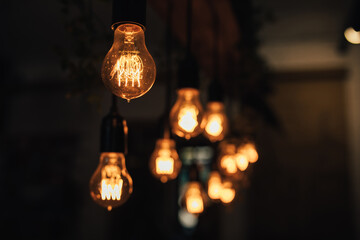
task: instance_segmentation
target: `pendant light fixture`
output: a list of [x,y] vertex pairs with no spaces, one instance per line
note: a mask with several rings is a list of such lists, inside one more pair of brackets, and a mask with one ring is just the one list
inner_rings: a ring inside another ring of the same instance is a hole
[[201,214],[204,211],[206,202],[206,195],[201,184],[199,177],[198,168],[196,164],[195,163],[190,166],[189,173],[189,182],[186,184],[184,193],[182,201],[182,203],[184,207],[189,213],[197,215]]
[[172,52],[172,37],[171,30],[172,22],[173,0],[168,0],[167,12],[168,14],[167,19],[166,42],[166,87],[165,102],[164,125],[164,132],[163,137],[157,140],[154,152],[152,154],[149,162],[149,166],[150,170],[154,177],[158,178],[162,182],[164,183],[177,177],[181,169],[182,163],[179,158],[178,154],[176,150],[176,144],[170,135],[169,116],[171,100],[171,96],[172,68],[171,56]]
[[156,67],[153,59],[145,45],[145,36],[144,36],[146,16],[146,0],[113,0],[113,16],[111,29],[114,31],[114,41],[112,46],[105,58],[102,65],[101,74],[104,85],[114,94],[119,97],[126,99],[128,102],[132,99],[140,97],[150,90],[154,83],[156,75]]
[[191,29],[192,19],[192,0],[187,0],[187,51],[185,59],[179,64],[177,99],[170,113],[170,121],[173,133],[188,140],[193,137],[197,136],[203,132],[204,125],[203,122],[203,110],[199,96],[199,73],[197,64],[191,53],[192,35]]
[[103,118],[101,126],[100,162],[96,170],[90,180],[89,189],[90,187],[90,194],[92,198],[96,203],[110,211],[113,208],[121,205],[127,201],[133,190],[133,184],[132,179],[126,168],[125,161],[125,155],[127,152],[127,126],[126,121],[119,114],[117,110],[116,98],[113,94],[112,99],[112,103],[110,113]]
[[213,29],[214,37],[213,60],[213,78],[209,86],[208,93],[208,100],[206,112],[205,117],[205,125],[204,134],[210,141],[215,142],[223,140],[226,135],[228,131],[228,119],[225,112],[224,98],[222,85],[220,83],[220,56],[219,52],[220,48],[220,42],[219,19],[216,13],[213,1],[210,5],[214,21],[213,22],[214,25]]

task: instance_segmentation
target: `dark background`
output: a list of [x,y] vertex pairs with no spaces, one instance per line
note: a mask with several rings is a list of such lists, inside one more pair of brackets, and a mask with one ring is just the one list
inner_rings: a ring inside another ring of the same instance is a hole
[[[214,75],[214,20],[220,25],[218,66],[225,95],[225,102],[233,134],[239,136],[244,133],[255,135],[260,158],[251,168],[248,186],[238,191],[236,199],[231,205],[211,204],[199,218],[196,228],[183,228],[178,219],[178,200],[180,188],[186,179],[186,161],[179,179],[163,184],[151,176],[148,167],[148,160],[163,129],[163,117],[166,109],[167,69],[166,34],[167,0],[148,0],[147,9],[146,44],[157,65],[157,79],[150,92],[129,104],[119,99],[119,111],[127,119],[129,128],[129,152],[126,157],[128,170],[134,181],[134,191],[128,202],[110,212],[95,204],[90,197],[88,183],[99,161],[100,120],[108,112],[111,96],[103,86],[100,77],[101,61],[112,44],[111,17],[111,1],[91,0],[3,1],[0,10],[1,33],[0,130],[1,228],[3,236],[10,234],[11,238],[29,239],[293,239],[360,239],[360,94],[360,47],[347,43],[342,35],[347,24],[360,24],[354,20],[359,13],[358,1],[284,1],[194,0],[192,28],[193,33],[192,50],[200,68],[201,103],[206,104],[207,88]],[[171,103],[175,102],[176,74],[178,63],[183,59],[186,46],[186,1],[174,1],[171,34],[173,38],[171,56]],[[185,146],[212,146],[201,136],[189,142],[177,141],[178,150]],[[209,160],[200,162],[206,170],[214,159],[209,151]]]

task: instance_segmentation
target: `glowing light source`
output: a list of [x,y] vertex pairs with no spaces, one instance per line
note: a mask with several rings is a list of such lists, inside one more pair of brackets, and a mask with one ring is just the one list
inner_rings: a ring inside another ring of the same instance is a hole
[[184,88],[177,91],[178,96],[177,100],[170,112],[170,121],[172,128],[173,133],[180,137],[185,137],[183,138],[189,139],[198,135],[202,132],[204,127],[203,120],[203,110],[199,98],[199,90],[192,88]]
[[215,142],[224,139],[226,132],[227,134],[228,128],[228,123],[226,115],[224,111],[224,104],[220,102],[210,102],[207,104],[206,121],[205,129],[204,133],[207,138],[211,141]]
[[195,214],[199,214],[203,212],[204,210],[204,202],[202,194],[202,189],[200,183],[193,181],[195,182],[192,182],[188,183],[187,189],[185,193],[185,202],[186,210],[190,213]]
[[237,168],[235,160],[233,155],[225,155],[221,157],[220,161],[220,165],[222,169],[224,169],[227,174],[233,174],[237,172]]
[[210,176],[208,182],[208,195],[211,199],[216,200],[220,198],[220,196],[222,188],[221,176],[220,175],[217,171],[212,171],[210,174]]
[[94,201],[101,206],[106,207],[110,211],[114,207],[120,206],[129,198],[131,194],[133,189],[133,185],[131,177],[127,171],[125,164],[125,159],[123,153],[107,152],[103,152],[100,157],[100,162],[96,170],[92,176],[90,182],[90,194]]
[[354,28],[350,27],[348,28],[344,31],[344,35],[348,42],[352,43],[353,44],[360,44],[360,31],[356,31]]
[[178,175],[182,164],[175,148],[175,141],[167,138],[157,140],[155,149],[151,157],[149,162],[149,166],[150,170],[155,177],[160,179],[162,182],[166,182],[169,180],[175,179]]
[[223,183],[220,195],[220,199],[223,203],[227,204],[233,201],[235,197],[236,192],[234,188],[232,183],[229,181],[224,181],[224,183]]
[[247,156],[247,155],[240,153],[236,153],[234,157],[235,157],[235,161],[237,166],[241,171],[245,171],[247,168],[249,164],[249,162]]
[[145,45],[144,31],[141,27],[135,24],[126,23],[117,26],[114,32],[114,43],[104,59],[101,72],[103,82],[106,87],[114,94],[129,101],[132,99],[140,97],[150,90],[154,83],[156,74],[156,67],[152,57],[149,53]]
[[252,143],[247,143],[239,146],[237,151],[242,154],[245,155],[246,155],[247,159],[249,162],[249,163],[253,163],[257,162],[258,158],[258,154],[254,144]]

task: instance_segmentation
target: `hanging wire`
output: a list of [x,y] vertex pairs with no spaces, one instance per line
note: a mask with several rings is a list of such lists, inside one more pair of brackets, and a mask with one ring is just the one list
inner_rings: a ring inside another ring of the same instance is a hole
[[171,108],[172,84],[172,33],[171,29],[172,29],[173,7],[173,0],[168,0],[167,8],[166,33],[166,49],[165,47],[166,53],[165,52],[166,60],[166,83],[165,104],[164,129],[164,138],[170,138],[170,129],[169,116]]
[[190,55],[191,55],[192,36],[192,6],[192,0],[187,0],[187,54]]
[[213,50],[213,81],[219,81],[220,77],[220,49],[221,45],[220,36],[220,30],[219,25],[220,19],[216,11],[215,1],[213,0],[208,0],[207,2],[210,8],[211,14],[212,14],[213,24],[213,37],[214,41]]

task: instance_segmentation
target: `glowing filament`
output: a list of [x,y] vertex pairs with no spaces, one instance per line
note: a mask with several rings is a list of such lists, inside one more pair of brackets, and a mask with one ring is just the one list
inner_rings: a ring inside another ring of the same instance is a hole
[[143,64],[142,60],[136,53],[130,52],[123,52],[119,59],[117,61],[112,70],[110,74],[112,79],[113,77],[117,78],[116,79],[120,88],[123,84],[126,88],[127,86],[136,87],[141,87],[141,81],[143,77]]
[[236,173],[237,169],[235,161],[232,155],[226,155],[222,157],[220,163],[221,167],[225,169],[226,171],[227,172],[231,174]]
[[120,168],[117,166],[112,165],[108,165],[103,168],[101,173],[102,173],[101,187],[100,191],[102,200],[120,200],[121,198],[121,194],[123,185],[123,181],[120,177]]
[[196,127],[197,127],[198,123],[197,119],[198,111],[196,107],[194,106],[186,106],[181,109],[178,116],[178,125],[187,132],[193,132]]
[[200,190],[196,188],[192,188],[188,190],[186,198],[186,207],[188,212],[190,213],[197,214],[203,212],[204,208],[203,199],[202,199]]
[[174,170],[174,159],[169,156],[167,157],[161,156],[157,158],[156,159],[156,173],[161,174],[172,174]]
[[222,120],[220,116],[216,115],[212,114],[214,115],[210,115],[208,122],[206,125],[205,129],[208,134],[214,136],[219,136],[222,132],[223,131]]
[[249,164],[249,162],[246,155],[244,154],[238,153],[238,155],[237,153],[235,157],[236,159],[236,164],[237,166],[241,171],[245,171],[247,168]]

